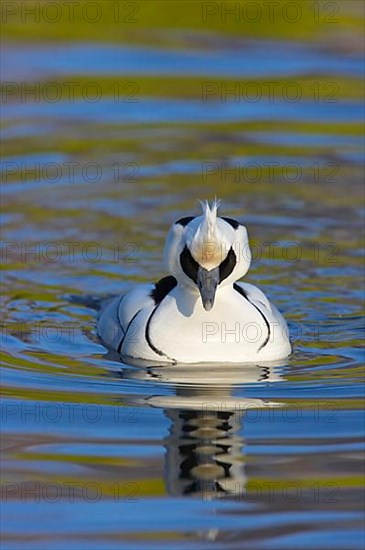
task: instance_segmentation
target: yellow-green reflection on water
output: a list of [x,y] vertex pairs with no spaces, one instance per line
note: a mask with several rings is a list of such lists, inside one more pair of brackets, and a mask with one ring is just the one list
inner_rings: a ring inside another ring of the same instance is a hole
[[[245,548],[361,548],[363,405],[363,125],[362,4],[358,2],[277,2],[272,20],[267,2],[146,1],[77,3],[72,20],[63,2],[3,2],[2,158],[3,224],[2,430],[3,434],[3,540],[7,548],[150,549]],[[283,312],[290,325],[295,354],[285,364],[232,371],[228,368],[189,371],[127,366],[108,353],[95,337],[95,315],[100,298],[163,276],[162,249],[167,228],[176,218],[196,212],[198,199],[221,197],[223,213],[242,219],[248,228],[255,260],[246,280],[260,286]],[[100,20],[92,23],[93,9],[101,10]]]

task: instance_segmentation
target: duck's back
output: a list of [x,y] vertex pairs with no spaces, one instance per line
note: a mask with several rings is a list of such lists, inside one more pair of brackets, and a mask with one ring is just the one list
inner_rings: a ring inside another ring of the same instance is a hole
[[121,352],[122,345],[131,323],[138,313],[144,309],[153,309],[154,301],[151,295],[155,285],[141,285],[138,287],[128,292],[123,295],[110,300],[105,304],[101,311],[98,319],[97,328],[98,335],[107,346],[114,350]]

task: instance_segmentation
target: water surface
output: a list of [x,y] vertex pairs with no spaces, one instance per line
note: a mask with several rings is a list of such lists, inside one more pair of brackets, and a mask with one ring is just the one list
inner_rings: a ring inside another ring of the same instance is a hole
[[[3,488],[2,521],[4,549],[226,549],[362,548],[363,345],[363,95],[359,2],[345,2],[335,27],[310,23],[308,11],[296,38],[294,25],[226,25],[215,18],[207,28],[188,2],[186,19],[180,3],[180,19],[160,4],[160,20],[140,1],[140,22],[116,37],[116,28],[81,24],[78,28],[61,24],[51,32],[48,25],[22,27],[14,17],[5,29],[6,51],[3,80],[18,85],[7,89],[3,113],[3,355],[2,376]],[[242,220],[248,228],[255,259],[246,280],[260,286],[289,321],[294,352],[287,361],[274,365],[179,368],[129,366],[108,352],[96,338],[95,317],[100,299],[166,275],[161,259],[166,230],[175,219],[198,211],[197,200],[216,196],[222,198],[222,213]],[[87,85],[97,82],[102,95],[94,102],[86,95]],[[21,85],[39,83],[39,97],[24,96]],[[303,95],[297,102],[288,99],[290,81]],[[263,95],[253,102],[248,86],[254,82]],[[49,83],[62,93],[57,101],[49,101]],[[239,96],[222,96],[223,85],[233,90],[238,82]],[[202,95],[207,82],[213,83],[214,94]],[[270,97],[268,82],[277,82],[274,97]],[[67,94],[69,81],[75,82],[73,98]]]

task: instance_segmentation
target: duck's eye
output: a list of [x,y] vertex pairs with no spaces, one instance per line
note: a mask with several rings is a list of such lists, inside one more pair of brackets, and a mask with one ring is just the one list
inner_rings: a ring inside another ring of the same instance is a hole
[[196,283],[197,283],[197,277],[199,265],[196,261],[192,256],[187,246],[186,245],[180,255],[180,263],[182,268],[186,275]]
[[227,255],[227,256],[219,266],[219,270],[220,280],[219,282],[221,282],[229,276],[232,272],[236,264],[236,255],[233,250],[231,247]]

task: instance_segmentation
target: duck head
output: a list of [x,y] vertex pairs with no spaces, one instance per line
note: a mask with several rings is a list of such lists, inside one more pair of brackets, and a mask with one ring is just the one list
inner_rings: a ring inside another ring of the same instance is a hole
[[251,254],[249,246],[247,230],[244,225],[233,219],[224,217],[218,217],[219,201],[215,201],[211,206],[207,202],[201,203],[202,209],[202,215],[195,217],[187,217],[177,220],[171,227],[167,236],[164,252],[165,263],[169,272],[177,279],[178,283],[195,289],[200,295],[204,309],[208,311],[213,307],[216,293],[223,286],[232,284],[246,274],[251,262]]

